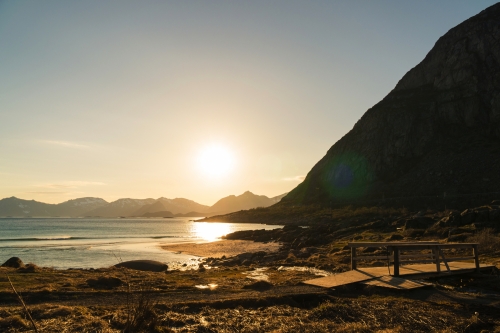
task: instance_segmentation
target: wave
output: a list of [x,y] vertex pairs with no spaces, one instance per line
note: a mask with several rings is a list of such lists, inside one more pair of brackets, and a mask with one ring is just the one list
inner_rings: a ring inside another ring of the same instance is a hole
[[188,236],[185,236],[160,235],[162,236],[120,236],[98,237],[85,237],[63,236],[45,236],[37,237],[15,238],[9,238],[1,239],[0,237],[0,242],[11,242],[15,241],[19,242],[40,241],[53,241],[76,240],[88,240],[111,239],[129,239],[148,238],[153,239],[176,238],[192,238]]
[[43,237],[36,237],[18,238],[14,238],[0,239],[0,242],[15,241],[38,241],[57,240],[68,240],[89,239],[94,239],[92,238],[81,237],[63,236],[45,236]]

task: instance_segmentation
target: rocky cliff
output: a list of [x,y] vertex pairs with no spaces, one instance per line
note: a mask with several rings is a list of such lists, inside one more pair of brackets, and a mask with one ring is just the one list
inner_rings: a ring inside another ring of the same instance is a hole
[[313,203],[330,204],[339,202],[410,197],[441,196],[458,197],[480,193],[500,192],[500,4],[495,4],[452,29],[439,39],[423,61],[407,73],[384,99],[367,111],[349,132],[329,149],[327,153],[310,171],[304,181],[281,201],[290,204],[308,204]]

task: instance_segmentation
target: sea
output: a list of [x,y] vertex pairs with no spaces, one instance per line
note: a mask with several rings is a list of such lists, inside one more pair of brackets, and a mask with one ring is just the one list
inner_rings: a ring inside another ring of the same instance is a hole
[[197,266],[201,258],[190,254],[172,252],[161,249],[161,245],[181,243],[200,243],[218,241],[223,235],[240,230],[274,229],[282,226],[260,224],[236,223],[196,222],[196,218],[188,218],[0,218],[0,265],[11,257],[19,257],[25,263],[33,263],[39,266],[57,269],[82,268],[86,269],[107,267],[129,260],[154,260],[166,263],[172,268],[187,268]]

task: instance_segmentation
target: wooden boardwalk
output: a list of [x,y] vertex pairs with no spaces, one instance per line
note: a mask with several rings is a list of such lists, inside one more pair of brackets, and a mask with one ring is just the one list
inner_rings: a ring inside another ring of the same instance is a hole
[[362,282],[363,284],[394,289],[406,290],[419,288],[426,287],[432,285],[432,284],[425,282],[421,281],[417,281],[390,276],[382,276],[384,277],[377,278],[370,280]]
[[[405,265],[399,267],[399,278],[394,277],[394,267],[390,265],[390,271],[387,267],[374,267],[360,268],[346,272],[309,280],[302,282],[306,284],[328,288],[331,288],[361,282],[379,286],[389,287],[399,289],[412,289],[429,285],[418,281],[412,281],[408,279],[422,279],[432,277],[440,277],[473,272],[477,269],[475,263],[461,262],[448,262],[450,270],[448,271],[444,264],[441,264],[441,272],[437,272],[435,264],[423,264]],[[490,269],[495,266],[480,264],[480,270]]]

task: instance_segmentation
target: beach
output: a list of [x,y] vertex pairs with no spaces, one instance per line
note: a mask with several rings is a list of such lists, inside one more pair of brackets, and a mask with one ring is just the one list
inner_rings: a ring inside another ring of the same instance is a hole
[[190,255],[202,257],[222,258],[223,256],[230,257],[238,255],[243,253],[263,251],[269,253],[273,253],[278,251],[281,243],[273,242],[264,243],[244,240],[219,240],[214,242],[202,243],[182,243],[178,244],[160,245],[163,250]]

